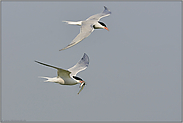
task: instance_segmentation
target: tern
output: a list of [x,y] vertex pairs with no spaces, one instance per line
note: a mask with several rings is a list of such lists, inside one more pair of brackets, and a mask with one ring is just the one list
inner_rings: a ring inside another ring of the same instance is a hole
[[73,40],[69,45],[64,48],[60,50],[59,51],[67,49],[75,45],[81,41],[85,38],[89,36],[94,30],[95,29],[105,29],[109,31],[109,30],[106,25],[102,22],[98,21],[102,18],[110,15],[111,13],[111,12],[108,8],[104,6],[104,11],[102,13],[96,14],[92,16],[91,16],[87,19],[83,21],[79,21],[75,22],[71,21],[62,21],[67,23],[69,24],[82,26],[81,27],[80,30],[80,32]]
[[80,77],[76,76],[78,72],[85,70],[88,67],[89,63],[89,58],[85,52],[84,54],[80,61],[75,65],[67,70],[50,65],[37,61],[34,62],[36,62],[43,65],[57,69],[57,77],[49,78],[51,77],[40,77],[43,78],[48,79],[44,82],[51,82],[58,83],[62,85],[71,85],[80,84],[79,88],[80,87],[81,88],[79,92],[78,91],[78,95],[84,87],[85,85],[85,81],[83,81]]

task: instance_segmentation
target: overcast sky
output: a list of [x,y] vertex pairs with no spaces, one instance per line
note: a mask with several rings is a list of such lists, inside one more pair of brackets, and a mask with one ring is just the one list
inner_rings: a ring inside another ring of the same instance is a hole
[[[9,2],[3,1],[2,4],[2,120],[45,121],[181,121],[181,2]],[[44,83],[44,79],[39,78],[39,76],[46,76],[53,77],[57,76],[56,70],[33,62],[36,60],[56,66],[64,69],[68,69],[74,65],[80,60],[84,53],[88,55],[90,59],[89,67],[84,71],[78,74],[87,84],[81,93],[77,95],[79,89],[79,85],[69,86],[52,83]],[[78,44],[64,51],[58,51],[69,44],[79,32],[80,26],[68,25],[62,22],[64,20],[78,21],[87,19],[91,15],[99,13],[104,10],[103,5],[108,7],[113,14],[100,20],[108,26],[109,31],[100,29],[96,30],[88,37]]]

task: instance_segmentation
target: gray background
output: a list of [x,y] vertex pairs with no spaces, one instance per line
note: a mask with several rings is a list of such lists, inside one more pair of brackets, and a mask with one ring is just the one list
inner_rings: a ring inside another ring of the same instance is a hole
[[[43,121],[181,121],[181,2],[4,2],[2,4],[2,117],[3,121],[10,120]],[[47,76],[52,77],[56,76],[56,70],[38,64],[33,61],[36,60],[66,69],[71,67],[81,59],[84,53],[88,53],[90,60],[90,66],[85,70],[77,75],[84,79],[88,84],[78,96],[79,85],[69,86],[65,86],[54,83],[43,83],[44,79],[37,78],[40,76]],[[101,19],[108,27],[110,31],[102,30],[96,30],[87,38],[73,47],[60,52],[59,50],[69,44],[79,32],[79,26],[69,25],[61,22],[64,20],[74,20],[72,21],[84,20],[94,14],[102,12],[105,4],[112,12],[111,16]]]

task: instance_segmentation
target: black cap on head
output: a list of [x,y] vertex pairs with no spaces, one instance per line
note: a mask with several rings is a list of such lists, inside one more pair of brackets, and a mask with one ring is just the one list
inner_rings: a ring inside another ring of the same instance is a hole
[[106,25],[102,22],[98,21],[102,26],[106,27]]
[[73,76],[74,79],[78,80],[83,81],[82,79],[76,76]]

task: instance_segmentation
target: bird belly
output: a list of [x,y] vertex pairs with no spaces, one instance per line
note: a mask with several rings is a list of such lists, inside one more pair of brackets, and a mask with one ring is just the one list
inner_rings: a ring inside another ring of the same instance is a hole
[[61,84],[64,84],[65,82],[62,78],[58,77],[57,76],[53,82]]
[[65,82],[64,85],[72,85],[79,84],[75,81],[73,80],[65,80],[67,81],[63,81]]
[[41,77],[44,78],[48,79],[44,82],[51,82],[58,83],[62,85],[73,85],[77,84],[77,82],[70,78],[68,79],[63,79],[60,77],[48,78],[50,77]]

